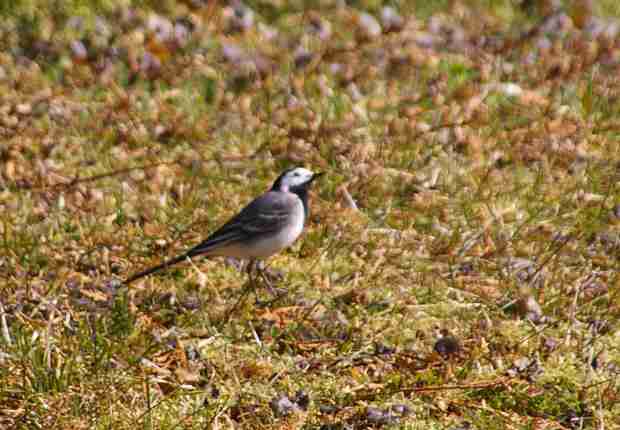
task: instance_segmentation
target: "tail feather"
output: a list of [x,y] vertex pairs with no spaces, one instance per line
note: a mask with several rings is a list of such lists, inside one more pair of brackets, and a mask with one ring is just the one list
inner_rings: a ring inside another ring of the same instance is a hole
[[123,284],[127,285],[138,279],[167,268],[184,260],[193,256],[189,252],[184,254],[183,254],[165,262],[159,265],[133,275],[124,281],[123,280]]

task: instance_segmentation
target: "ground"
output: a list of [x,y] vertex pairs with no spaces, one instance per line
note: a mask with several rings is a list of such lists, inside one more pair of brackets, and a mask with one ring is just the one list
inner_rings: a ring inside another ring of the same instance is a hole
[[[421,429],[611,429],[620,427],[620,296],[620,7],[616,1],[337,1],[65,1],[22,0],[0,4],[0,427],[11,429],[201,429],[206,428],[333,429],[392,428]],[[291,248],[266,261],[276,286],[251,285],[237,261],[195,259],[125,287],[121,280],[196,245],[255,196],[265,191],[283,169],[297,165],[326,173],[310,192],[311,213],[303,236]]]

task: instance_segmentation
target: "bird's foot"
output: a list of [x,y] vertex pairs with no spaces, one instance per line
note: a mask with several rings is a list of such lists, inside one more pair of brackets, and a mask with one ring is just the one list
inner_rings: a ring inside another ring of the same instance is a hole
[[262,274],[261,277],[266,288],[272,296],[276,297],[277,296],[282,296],[288,293],[288,289],[281,287],[276,287],[271,281],[265,274]]
[[268,292],[272,295],[275,300],[278,300],[287,294],[288,290],[285,288],[279,287],[275,287],[273,282],[274,280],[279,282],[284,278],[280,272],[275,275],[272,273],[274,269],[267,269],[259,270],[259,275]]
[[271,283],[278,283],[283,281],[285,276],[285,273],[281,270],[267,267],[262,271],[263,275],[261,275]]

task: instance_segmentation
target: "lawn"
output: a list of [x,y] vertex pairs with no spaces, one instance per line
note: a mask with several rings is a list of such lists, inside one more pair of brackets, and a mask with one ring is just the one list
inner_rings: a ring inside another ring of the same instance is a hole
[[[616,1],[402,0],[255,0],[241,1],[20,0],[0,4],[0,428],[5,429],[510,429],[620,429],[620,6]],[[121,280],[195,246],[272,183],[281,171],[294,165],[326,173],[310,191],[310,213],[303,236],[292,246],[266,262],[276,288],[250,284],[238,261],[198,258],[125,286]]]

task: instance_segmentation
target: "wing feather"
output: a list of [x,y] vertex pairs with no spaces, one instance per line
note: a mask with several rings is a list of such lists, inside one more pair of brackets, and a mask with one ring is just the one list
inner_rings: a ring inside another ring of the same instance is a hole
[[269,191],[253,201],[235,216],[213,233],[204,241],[189,251],[190,256],[214,252],[219,248],[234,242],[250,242],[264,235],[275,234],[287,225],[290,221],[291,208],[294,203],[294,196],[277,192]]

